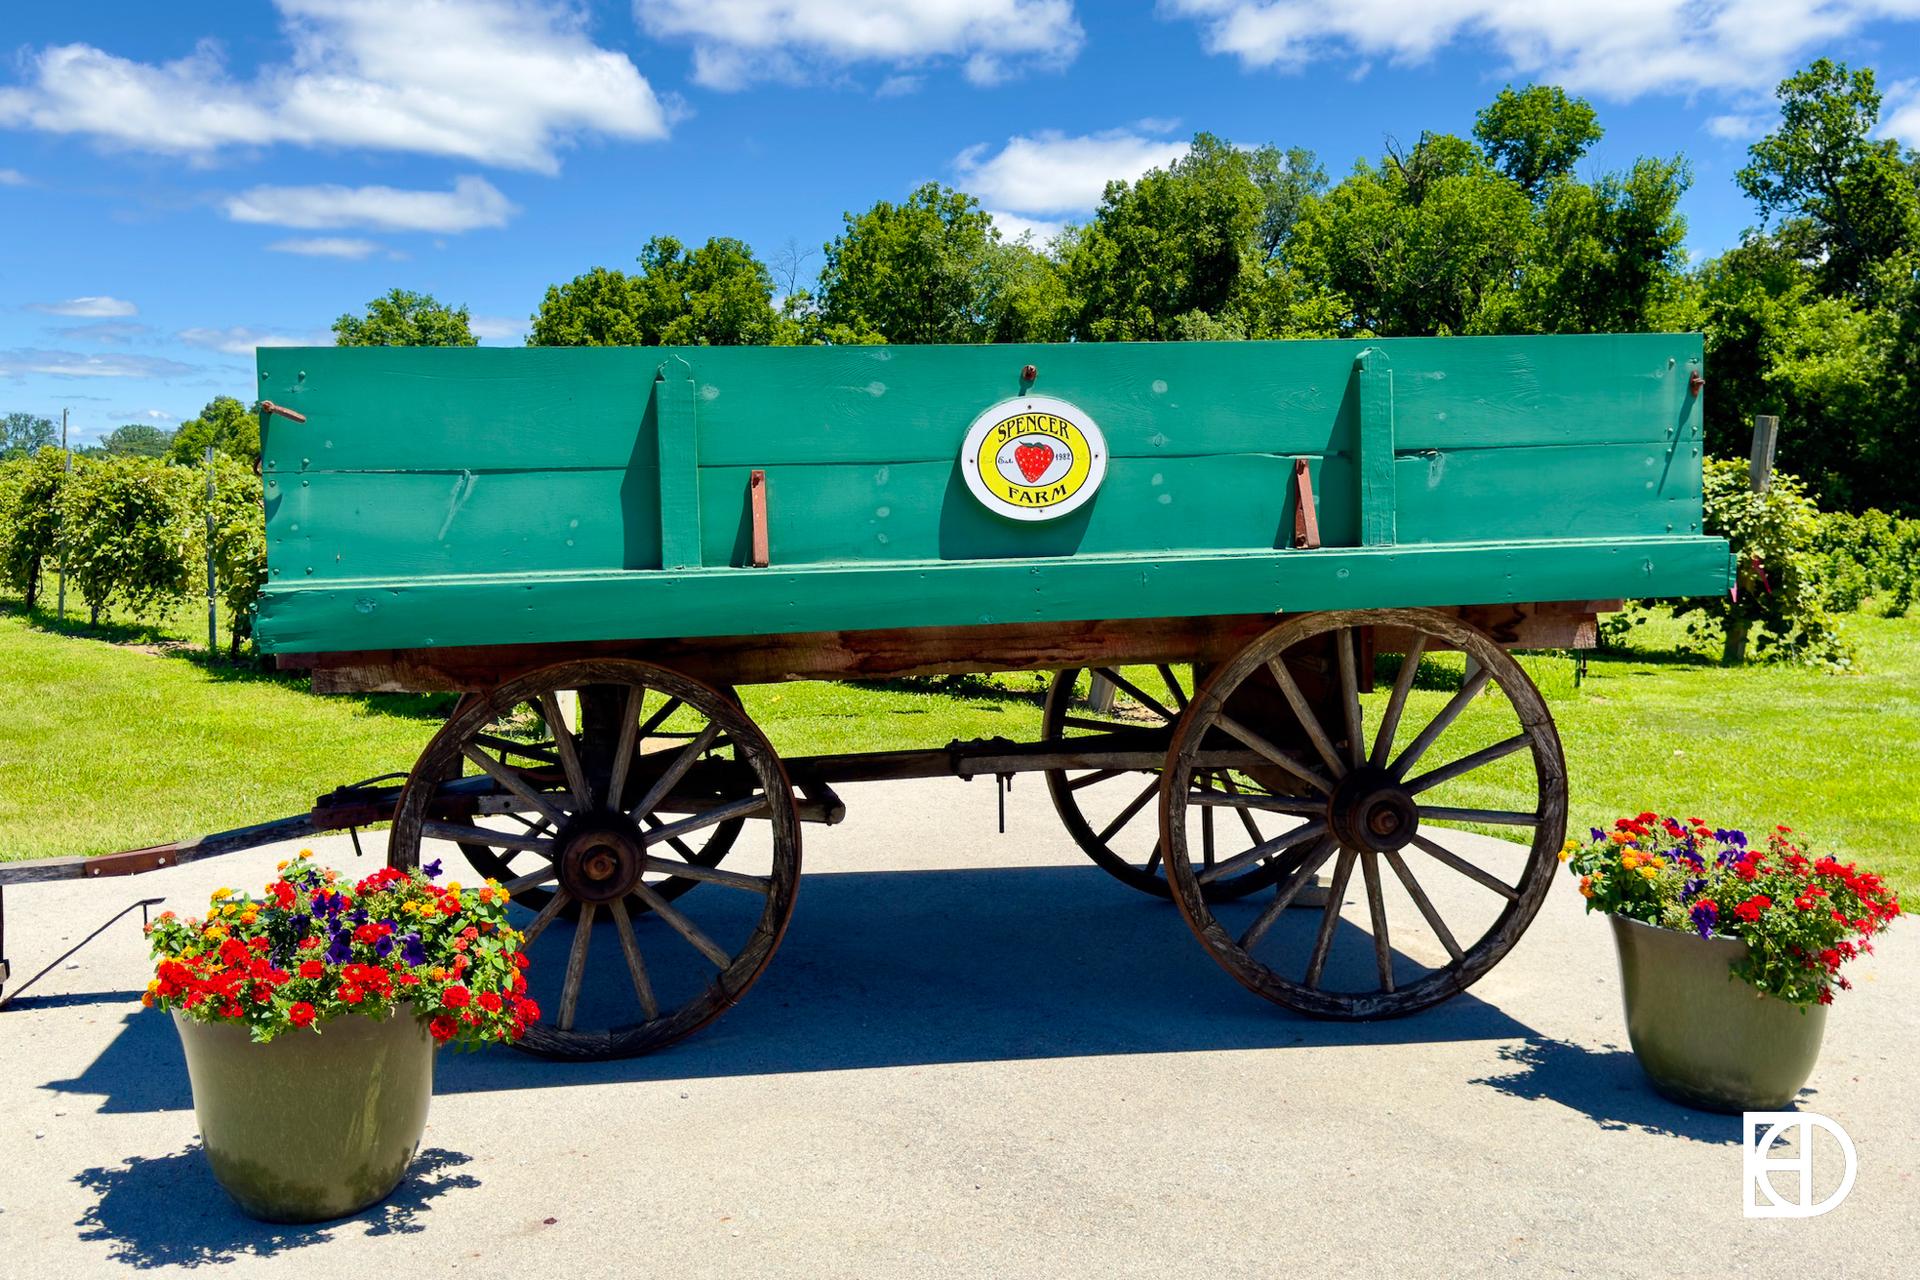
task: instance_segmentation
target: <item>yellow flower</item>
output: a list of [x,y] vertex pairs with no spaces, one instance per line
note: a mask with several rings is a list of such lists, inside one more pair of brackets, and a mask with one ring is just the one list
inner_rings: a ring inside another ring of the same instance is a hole
[[459,882],[454,881],[448,883],[445,887],[447,893],[456,895],[460,893],[462,887]]
[[231,896],[234,891],[228,887],[220,887],[213,891],[211,896],[213,901],[221,901]]
[[257,917],[257,913],[253,911],[247,911],[240,915],[240,920],[243,925],[252,926],[256,921]]
[[1658,872],[1653,866],[1648,865],[1640,867],[1640,873],[1643,878],[1650,880],[1657,878]]
[[1629,852],[1621,854],[1620,861],[1620,865],[1625,869],[1632,869],[1639,865],[1640,861],[1639,857],[1633,853]]

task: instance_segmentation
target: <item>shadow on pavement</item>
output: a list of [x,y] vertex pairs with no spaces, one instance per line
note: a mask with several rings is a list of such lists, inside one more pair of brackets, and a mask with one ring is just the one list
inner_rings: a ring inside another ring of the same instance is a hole
[[263,1257],[329,1240],[340,1227],[354,1228],[368,1236],[415,1233],[426,1229],[417,1219],[448,1191],[478,1188],[480,1180],[467,1173],[452,1172],[472,1157],[439,1148],[420,1152],[405,1180],[389,1199],[350,1218],[312,1225],[278,1225],[243,1216],[217,1184],[198,1146],[161,1157],[131,1157],[116,1167],[97,1167],[80,1172],[74,1180],[98,1195],[97,1203],[77,1222],[80,1240],[107,1243],[111,1261],[140,1268],[228,1263],[247,1257]]
[[[1413,1017],[1374,1023],[1323,1022],[1292,1014],[1244,990],[1201,950],[1171,903],[1142,896],[1089,866],[818,874],[804,879],[791,929],[763,979],[724,1018],[679,1044],[645,1058],[603,1063],[558,1063],[503,1050],[439,1056],[437,1089],[446,1093],[983,1061],[1243,1049],[1521,1039],[1535,1031],[1468,993]],[[191,1100],[176,1034],[165,1015],[134,1010],[106,1049],[78,1078],[48,1084],[60,1092],[101,1095],[106,1113],[190,1108]],[[609,937],[595,943],[589,981],[601,999],[632,1001],[628,980]],[[1369,944],[1357,938],[1349,943],[1370,958]]]
[[1601,1129],[1683,1137],[1706,1143],[1735,1144],[1741,1141],[1740,1117],[1688,1109],[1659,1095],[1647,1080],[1631,1051],[1610,1046],[1595,1050],[1571,1042],[1531,1035],[1523,1044],[1500,1047],[1499,1054],[1509,1071],[1472,1081],[1516,1098],[1553,1102],[1590,1116]]

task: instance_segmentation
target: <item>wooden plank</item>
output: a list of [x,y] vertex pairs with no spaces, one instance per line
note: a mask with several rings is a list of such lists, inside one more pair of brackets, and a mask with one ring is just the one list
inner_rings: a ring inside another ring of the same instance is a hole
[[1766,493],[1770,487],[1778,435],[1778,416],[1755,415],[1750,454],[1750,488],[1753,493],[1760,494]]
[[660,364],[652,395],[657,442],[661,567],[668,569],[694,568],[702,563],[698,450],[697,393],[690,364],[676,356]]
[[1362,546],[1392,546],[1396,540],[1396,512],[1394,400],[1393,372],[1386,352],[1376,347],[1363,351],[1353,363],[1356,394],[1355,453],[1359,484],[1360,542]]
[[423,636],[440,646],[738,635],[747,619],[759,634],[910,627],[949,627],[1165,616],[1171,603],[1192,615],[1514,602],[1560,597],[1710,595],[1726,590],[1730,566],[1723,541],[1679,536],[1635,539],[1439,545],[1153,556],[1085,556],[1044,560],[830,565],[745,571],[619,572],[537,575],[475,575],[414,581],[294,584],[262,598],[258,616],[262,648],[271,653],[420,647]]
[[[706,681],[742,685],[809,679],[879,679],[989,671],[1042,671],[1124,664],[1223,661],[1280,620],[1275,615],[1148,619],[855,632],[822,632],[518,646],[489,646],[347,652],[282,656],[282,669],[310,669],[316,693],[451,691],[483,689],[532,668],[575,658],[618,657],[651,662]],[[1596,605],[1617,609],[1618,600],[1449,608],[1519,650],[1593,648]],[[1374,644],[1379,652],[1403,652],[1408,637],[1380,628]]]

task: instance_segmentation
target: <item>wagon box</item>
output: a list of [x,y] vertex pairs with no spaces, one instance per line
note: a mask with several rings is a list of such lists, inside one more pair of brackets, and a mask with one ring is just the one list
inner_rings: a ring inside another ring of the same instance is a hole
[[[1231,615],[1395,605],[1468,605],[1718,593],[1730,580],[1725,544],[1700,536],[1701,340],[1696,334],[1573,337],[1045,346],[631,349],[262,349],[260,395],[307,420],[269,418],[264,432],[270,574],[255,627],[262,649],[284,654]],[[1011,415],[1037,400],[1069,406],[1105,443],[1074,507],[1044,520],[1011,519],[974,493],[963,439],[980,413],[1003,402]],[[1304,496],[1319,546],[1294,547]],[[755,568],[756,518],[770,565]]]

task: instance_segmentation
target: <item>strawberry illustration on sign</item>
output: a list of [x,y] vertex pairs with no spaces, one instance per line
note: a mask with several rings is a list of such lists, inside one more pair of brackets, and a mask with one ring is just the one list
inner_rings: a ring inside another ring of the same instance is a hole
[[1099,488],[1106,469],[1106,444],[1099,429],[1081,407],[1054,397],[1029,395],[999,402],[979,414],[962,442],[961,472],[973,494],[988,510],[1018,521],[1044,521],[1063,516],[1087,503]]
[[1040,443],[1023,443],[1015,448],[1015,461],[1021,473],[1029,484],[1033,483],[1053,464],[1054,450],[1051,445]]

